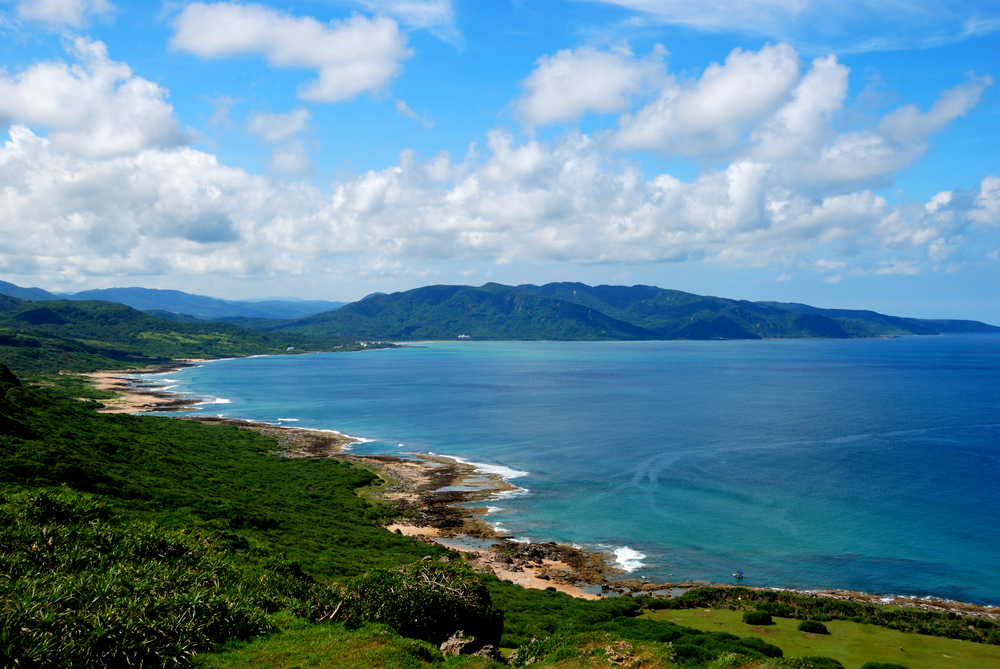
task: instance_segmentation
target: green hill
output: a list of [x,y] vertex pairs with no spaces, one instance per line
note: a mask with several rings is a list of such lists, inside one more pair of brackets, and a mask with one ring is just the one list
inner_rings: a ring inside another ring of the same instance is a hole
[[732,300],[646,286],[590,286],[578,283],[511,286],[490,283],[480,287],[435,285],[387,295],[378,294],[332,311],[290,321],[244,320],[240,324],[267,332],[360,339],[416,340],[425,339],[454,339],[463,335],[480,340],[608,340],[810,338],[842,338],[899,335],[926,335],[947,332],[1000,332],[1000,328],[973,321],[922,320],[887,316],[869,311],[827,310],[802,305]]
[[117,303],[98,301],[26,301],[0,294],[0,356],[17,374],[33,374],[63,370],[80,372],[142,366],[179,358],[207,358],[243,355],[285,353],[290,345],[297,351],[328,350],[345,342],[328,338],[313,338],[292,334],[260,332],[229,323],[211,322],[182,322],[160,318]]
[[345,303],[321,300],[275,299],[252,301],[242,301],[226,300],[187,293],[176,290],[153,289],[137,287],[97,289],[83,291],[73,294],[57,294],[38,288],[25,288],[0,280],[0,294],[25,300],[46,301],[65,299],[76,301],[105,301],[123,304],[142,311],[167,313],[187,315],[202,320],[220,320],[228,318],[263,318],[278,319],[297,318],[337,308]]
[[345,306],[335,311],[286,322],[247,322],[251,326],[274,332],[362,339],[452,339],[465,334],[475,339],[522,340],[613,340],[656,339],[655,333],[633,324],[616,319],[592,308],[558,299],[538,292],[494,284],[487,284],[479,288],[464,286],[430,286],[390,295],[377,295]]

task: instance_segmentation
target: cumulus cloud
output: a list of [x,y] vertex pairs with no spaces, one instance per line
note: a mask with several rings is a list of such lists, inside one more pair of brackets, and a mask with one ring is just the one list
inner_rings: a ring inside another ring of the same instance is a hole
[[536,67],[521,85],[525,92],[517,104],[517,114],[528,126],[539,126],[558,121],[576,120],[589,111],[600,113],[619,112],[627,108],[632,96],[643,90],[649,83],[663,77],[663,61],[667,51],[658,44],[647,58],[635,59],[627,44],[608,51],[602,51],[586,46],[573,50],[562,50],[551,56],[543,56],[536,63]]
[[634,113],[623,113],[616,128],[604,137],[609,148],[620,150],[652,150],[660,153],[733,160],[733,155],[768,166],[769,181],[786,187],[828,193],[844,187],[883,187],[891,183],[892,175],[927,152],[931,136],[974,107],[993,82],[990,77],[967,76],[967,80],[942,93],[929,109],[923,112],[914,105],[904,105],[867,124],[853,127],[844,121],[850,71],[832,55],[814,58],[803,73],[797,52],[785,43],[750,51],[734,50],[723,64],[711,63],[697,80],[681,81],[669,74],[654,99]]
[[975,196],[974,205],[967,215],[970,220],[976,223],[995,226],[1000,226],[1000,178],[993,176],[989,176],[982,181],[979,193]]
[[17,6],[17,12],[20,18],[48,23],[55,26],[68,26],[77,27],[83,24],[86,16],[90,14],[102,15],[110,12],[115,8],[106,0],[21,0]]
[[335,102],[352,98],[362,93],[382,91],[400,71],[402,64],[412,53],[396,22],[385,16],[369,18],[358,15],[324,24],[311,17],[296,17],[258,5],[191,3],[174,20],[175,33],[170,42],[172,48],[209,59],[262,53],[273,66],[309,68],[318,71],[318,78],[300,89],[299,95],[302,99],[320,102]]
[[166,102],[167,91],[156,84],[133,74],[126,64],[110,60],[104,43],[77,38],[70,50],[78,62],[72,65],[58,62],[40,62],[13,76],[0,71],[0,122],[21,123],[48,130],[50,143],[62,150],[93,157],[132,153],[151,147],[176,146],[190,139],[178,127],[171,105]]
[[[803,73],[796,52],[783,45],[733,54],[692,81],[661,80],[673,97],[656,94],[652,103],[669,111],[670,124],[654,129],[655,145],[678,151],[692,149],[677,128],[682,127],[712,156],[727,156],[686,182],[667,173],[645,175],[636,163],[607,149],[628,124],[593,137],[571,130],[554,140],[519,139],[499,129],[488,134],[485,146],[456,161],[444,151],[423,162],[407,150],[396,165],[343,178],[329,188],[255,175],[220,164],[214,155],[183,145],[164,91],[109,59],[101,43],[76,42],[79,64],[41,63],[0,80],[0,114],[14,124],[0,152],[0,272],[22,275],[230,274],[235,276],[308,273],[347,258],[366,271],[392,271],[413,262],[465,262],[650,263],[692,261],[731,266],[803,267],[834,280],[859,273],[907,273],[955,268],[996,248],[1000,225],[1000,177],[988,176],[970,190],[951,188],[924,201],[892,204],[864,183],[884,179],[926,149],[929,136],[975,104],[989,80],[972,78],[945,92],[926,110],[903,106],[848,132],[836,123],[846,96],[848,70],[832,56],[814,59]],[[310,112],[301,107],[285,113],[251,114],[245,128],[272,147],[271,172],[304,175],[312,168],[302,136],[309,132]],[[785,73],[769,92],[742,90],[752,99],[742,111],[727,109],[728,86],[737,71],[754,77],[763,72]]]
[[[351,256],[388,262],[484,260],[498,262],[648,263],[690,260],[726,265],[787,266],[815,254],[825,260],[815,267],[837,271],[866,266],[868,272],[929,268],[962,235],[975,238],[971,217],[996,201],[996,178],[985,179],[976,196],[948,203],[958,214],[944,219],[926,214],[925,202],[895,207],[874,193],[862,191],[815,199],[773,186],[766,165],[743,160],[685,182],[665,174],[648,179],[632,163],[611,158],[591,138],[572,132],[555,143],[518,142],[500,130],[489,134],[486,156],[455,162],[445,153],[423,164],[404,151],[399,164],[346,179],[328,193],[307,183],[282,183],[219,164],[212,155],[189,148],[145,150],[138,155],[89,159],[67,155],[23,126],[14,126],[0,154],[0,253],[4,272],[22,274],[61,272],[65,275],[167,273],[236,275],[304,272],[325,259]],[[838,257],[837,247],[851,241],[868,250],[860,257]]]
[[709,0],[592,0],[629,8],[654,21],[685,26],[711,32],[734,32],[760,35],[773,39],[791,41],[817,50],[861,51],[929,47],[1000,31],[1000,13],[995,4],[966,0],[914,0],[904,3],[873,0]]
[[735,144],[750,123],[758,121],[775,110],[787,97],[799,78],[799,59],[796,51],[786,44],[766,46],[756,52],[734,49],[723,64],[711,63],[695,82],[679,82],[673,77],[668,79],[656,99],[635,113],[624,115],[619,122],[620,128],[611,141],[615,148],[627,150],[641,149],[676,150],[686,153],[702,153],[708,148],[724,148]]

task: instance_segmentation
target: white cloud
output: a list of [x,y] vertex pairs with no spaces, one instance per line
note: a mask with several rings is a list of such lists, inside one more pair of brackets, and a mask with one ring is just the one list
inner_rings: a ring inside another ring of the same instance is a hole
[[226,128],[233,125],[230,115],[233,107],[241,101],[230,96],[216,96],[218,97],[207,99],[214,108],[213,112],[206,122],[206,125],[210,127],[221,127]]
[[171,106],[166,101],[167,91],[154,83],[134,75],[126,64],[109,60],[105,44],[77,38],[70,50],[79,63],[73,65],[57,62],[40,62],[13,76],[0,72],[0,122],[27,124],[34,127],[48,129],[52,145],[60,149],[92,157],[132,153],[151,147],[175,146],[188,141],[189,137],[180,131]]
[[750,138],[755,145],[753,153],[758,158],[770,160],[785,159],[802,155],[803,149],[819,147],[830,134],[830,124],[835,114],[841,110],[847,94],[849,69],[838,63],[835,56],[814,59],[810,70],[799,81],[791,93],[791,99],[756,129]]
[[551,56],[543,56],[536,63],[536,67],[521,85],[525,92],[517,104],[517,114],[528,126],[539,126],[558,121],[576,120],[588,111],[601,113],[620,112],[627,108],[632,96],[640,92],[651,82],[663,77],[663,60],[667,51],[658,44],[647,58],[635,59],[627,44],[608,51],[600,51],[588,46],[572,50],[562,50]]
[[654,21],[686,26],[709,32],[731,32],[760,35],[773,39],[789,41],[808,47],[812,52],[833,49],[843,52],[928,47],[1000,31],[1000,13],[995,3],[985,3],[974,0],[912,0],[908,2],[887,2],[876,0],[712,0],[591,0],[629,8]]
[[[784,266],[811,255],[824,258],[815,268],[838,273],[866,267],[873,272],[917,272],[978,239],[972,228],[941,227],[922,205],[895,207],[867,190],[817,200],[773,186],[760,163],[736,162],[724,170],[708,170],[689,183],[664,174],[648,180],[632,163],[611,159],[589,137],[571,133],[553,144],[530,141],[519,144],[499,130],[490,134],[487,155],[453,164],[445,154],[423,164],[404,152],[398,165],[352,177],[325,192],[304,182],[284,183],[221,165],[212,155],[189,148],[144,150],[136,155],[90,159],[67,155],[23,126],[14,126],[0,154],[0,270],[8,273],[58,276],[162,274],[292,274],[309,272],[332,259],[356,258],[361,265],[485,260],[494,262],[641,263],[690,260],[730,266]],[[836,257],[838,245],[853,241],[867,250],[858,257]],[[294,151],[289,151],[285,171],[296,170]],[[991,184],[985,181],[979,192],[990,192]]]
[[893,174],[927,152],[930,136],[973,108],[993,81],[990,77],[968,76],[967,80],[942,93],[927,112],[907,104],[869,122],[867,126],[848,122],[845,108],[850,71],[832,55],[814,59],[806,71],[800,74],[798,54],[785,43],[752,52],[734,50],[722,65],[712,63],[696,81],[680,82],[673,76],[666,77],[657,98],[633,114],[622,114],[617,128],[604,137],[609,148],[621,150],[651,150],[666,154],[683,154],[695,157],[750,161],[768,165],[769,182],[796,189],[808,188],[818,193],[833,193],[845,187],[888,187]]
[[262,53],[272,65],[279,67],[303,67],[317,70],[319,77],[299,90],[301,99],[323,102],[334,102],[352,98],[362,93],[381,91],[400,73],[402,62],[412,54],[395,21],[386,17],[368,18],[358,15],[324,24],[311,17],[296,17],[258,5],[191,3],[174,20],[176,31],[170,42],[172,48],[190,53],[205,59]]
[[309,174],[313,171],[313,162],[301,140],[286,143],[279,147],[273,152],[270,167],[271,172],[296,176],[303,176]]
[[[292,183],[219,164],[215,155],[183,146],[164,89],[133,75],[125,64],[110,62],[102,44],[79,41],[74,48],[82,64],[38,63],[14,77],[0,75],[0,112],[11,122],[10,139],[0,150],[0,272],[57,276],[164,274],[290,275],[326,272],[332,261],[373,272],[402,272],[411,263],[450,262],[628,264],[690,261],[730,266],[810,267],[830,277],[956,268],[965,257],[989,258],[1000,226],[1000,177],[988,176],[972,191],[953,188],[926,201],[893,205],[863,184],[865,178],[884,179],[926,149],[929,134],[974,105],[988,81],[972,79],[943,94],[926,113],[906,106],[894,111],[898,126],[877,119],[846,132],[838,128],[848,72],[834,57],[818,58],[800,75],[797,55],[785,45],[734,55],[694,82],[666,82],[677,94],[669,103],[674,122],[705,131],[696,139],[719,163],[685,182],[669,174],[644,175],[636,163],[607,151],[609,132],[593,138],[571,130],[554,141],[518,140],[499,129],[488,134],[485,149],[472,147],[460,161],[443,152],[422,163],[407,150],[396,165],[345,178],[326,191],[305,181]],[[271,173],[303,175],[312,169],[303,135],[309,131],[310,113],[302,107],[283,114],[254,114],[247,119],[247,129],[272,146]],[[751,101],[752,112],[727,110],[725,83],[736,72],[786,71],[792,72],[773,91]],[[875,168],[845,148],[853,143],[885,154]],[[833,173],[825,162],[835,150],[847,156]],[[720,134],[691,109],[715,118]],[[686,139],[669,131],[666,146]]]
[[279,142],[290,138],[310,128],[311,115],[308,110],[300,106],[287,114],[253,113],[247,118],[247,128],[253,134],[268,142]]
[[83,24],[86,14],[106,14],[112,11],[115,7],[105,0],[21,0],[17,6],[18,15],[21,19],[40,21],[58,26],[68,26],[77,27]]
[[271,172],[299,176],[313,172],[313,164],[304,144],[298,136],[310,130],[311,115],[305,107],[299,107],[285,114],[262,113],[253,113],[247,118],[246,125],[249,132],[266,142],[279,145],[273,150],[270,166]]
[[455,25],[453,7],[450,0],[358,0],[370,11],[395,17],[404,24],[412,28],[429,30],[435,36],[460,48],[464,48],[465,40]]
[[414,111],[401,99],[395,99],[394,102],[397,112],[404,115],[428,129],[434,127],[435,122],[427,117],[428,116],[418,114]]
[[697,81],[679,82],[672,77],[666,81],[657,99],[633,114],[626,114],[619,121],[620,128],[610,141],[613,147],[625,150],[650,149],[698,154],[714,148],[724,148],[734,145],[751,124],[774,112],[788,97],[799,78],[799,61],[797,53],[787,44],[765,46],[756,52],[734,49],[723,64],[711,63]]
[[974,208],[969,211],[967,215],[970,220],[976,223],[996,226],[1000,226],[1000,178],[993,176],[989,176],[982,180],[979,193],[976,197]]
[[953,194],[949,191],[944,191],[933,196],[929,202],[925,206],[925,210],[928,214],[932,214],[940,208],[948,205],[953,200]]

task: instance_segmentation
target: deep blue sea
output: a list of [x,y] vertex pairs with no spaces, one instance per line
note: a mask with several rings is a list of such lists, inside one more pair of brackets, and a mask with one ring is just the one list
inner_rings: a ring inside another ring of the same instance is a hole
[[201,412],[342,432],[373,441],[355,446],[355,452],[394,454],[431,451],[497,467],[526,492],[490,503],[489,519],[521,539],[564,542],[609,552],[637,578],[731,582],[734,570],[745,572],[744,584],[808,589],[834,587],[875,593],[934,596],[982,604],[1000,604],[1000,335],[963,335],[883,339],[671,342],[459,342],[356,353],[248,358],[214,362],[168,375],[177,390],[219,400]]

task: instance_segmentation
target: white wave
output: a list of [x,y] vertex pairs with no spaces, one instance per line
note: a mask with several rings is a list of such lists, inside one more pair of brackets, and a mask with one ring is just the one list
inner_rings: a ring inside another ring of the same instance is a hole
[[492,506],[487,506],[486,509],[487,510],[487,514],[491,514],[499,512],[505,510],[505,508],[504,507]]
[[519,538],[513,538],[510,540],[516,543],[527,544],[531,544],[531,542],[530,538],[526,537],[523,537]]
[[531,491],[527,488],[515,486],[513,489],[503,490],[494,493],[494,497],[497,499],[503,499],[527,494]]
[[646,555],[638,551],[633,550],[627,546],[623,546],[613,550],[616,557],[615,563],[624,571],[632,572],[646,565],[641,560],[645,559]]
[[176,385],[168,385],[164,386],[160,386],[156,389],[159,391],[166,391],[171,389],[177,387]]
[[215,404],[226,404],[231,403],[231,399],[219,398],[215,398],[214,403]]
[[398,445],[399,448],[403,448],[405,447],[404,444],[400,443]]
[[456,456],[446,455],[441,455],[441,457],[453,460],[460,463],[469,465],[474,467],[475,471],[486,474],[494,474],[505,480],[527,476],[530,472],[517,470],[501,465],[472,462]]
[[280,418],[276,419],[280,422],[299,422],[300,419],[292,418]]

